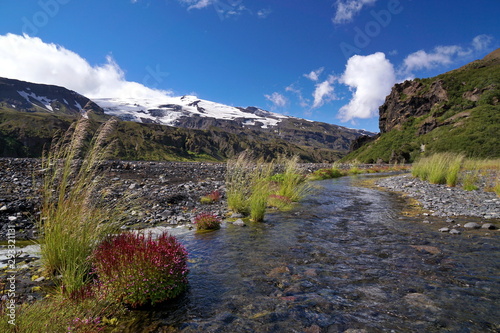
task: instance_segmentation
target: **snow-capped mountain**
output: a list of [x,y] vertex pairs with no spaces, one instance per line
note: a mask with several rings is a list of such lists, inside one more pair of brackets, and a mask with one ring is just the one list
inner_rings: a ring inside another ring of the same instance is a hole
[[240,108],[200,99],[195,96],[167,97],[158,100],[126,98],[119,99],[115,98],[103,98],[94,100],[99,106],[103,108],[105,113],[119,118],[125,120],[146,123],[154,123],[172,126],[181,126],[186,117],[192,118],[193,117],[212,118],[222,120],[238,121],[243,126],[255,126],[263,128],[268,128],[276,126],[280,121],[289,117],[257,108]]
[[66,88],[57,86],[33,83],[17,80],[4,78],[0,78],[0,107],[4,107],[24,112],[46,112],[54,114],[63,114],[76,116],[79,115],[87,116],[91,112],[103,115],[103,110],[88,98]]
[[[33,83],[4,78],[0,78],[0,117],[0,147],[0,156],[38,156],[44,145],[50,142],[51,133],[57,129],[64,129],[70,123],[82,115],[96,122],[103,122],[111,116],[115,116],[125,121],[119,125],[127,135],[121,138],[121,156],[130,159],[156,159],[173,158],[190,159],[194,153],[221,160],[248,149],[261,156],[271,157],[281,154],[295,154],[308,161],[333,161],[346,154],[357,139],[365,135],[371,136],[373,133],[320,122],[282,115],[253,107],[234,107],[189,96],[174,97],[164,96],[152,99],[112,98],[91,99],[63,87]],[[30,132],[24,131],[29,126]]]

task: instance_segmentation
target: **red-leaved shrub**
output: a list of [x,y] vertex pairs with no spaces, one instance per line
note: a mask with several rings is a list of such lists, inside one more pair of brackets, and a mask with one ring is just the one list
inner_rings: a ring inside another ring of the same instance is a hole
[[97,276],[100,290],[105,298],[127,304],[133,307],[151,304],[152,305],[174,298],[180,294],[186,289],[188,282],[187,253],[184,247],[172,236],[165,232],[155,239],[150,235],[126,233],[111,237],[98,246],[92,256],[94,272]]
[[195,223],[198,230],[215,230],[220,228],[221,221],[219,217],[214,214],[206,212],[202,212],[195,217],[194,222]]

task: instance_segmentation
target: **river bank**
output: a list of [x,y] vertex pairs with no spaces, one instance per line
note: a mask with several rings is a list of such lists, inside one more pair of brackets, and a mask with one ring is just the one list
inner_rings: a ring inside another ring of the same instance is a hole
[[[270,212],[264,223],[249,223],[245,229],[225,222],[217,232],[199,234],[188,230],[191,217],[201,210],[209,210],[225,217],[224,183],[225,165],[208,163],[108,162],[102,184],[116,195],[128,193],[136,196],[141,204],[129,209],[138,222],[123,228],[169,227],[190,252],[190,290],[171,308],[155,310],[137,329],[157,321],[167,326],[172,325],[184,333],[215,329],[238,332],[288,331],[321,332],[342,332],[366,328],[376,331],[392,329],[403,332],[426,331],[431,328],[446,327],[452,330],[466,324],[472,329],[494,329],[500,327],[494,316],[493,299],[498,295],[497,280],[498,239],[496,230],[467,231],[459,238],[438,233],[436,220],[453,219],[453,227],[460,231],[461,215],[441,216],[429,211],[418,216],[401,217],[405,204],[396,194],[361,187],[356,183],[377,175],[349,177],[316,182],[314,193],[291,212]],[[36,203],[39,199],[33,185],[41,180],[37,161],[11,160],[1,169],[2,181],[2,195],[3,217],[18,216],[18,220],[7,219],[7,223],[23,223],[25,216],[36,216]],[[34,254],[24,253],[19,259],[16,273],[18,304],[44,297],[43,292],[54,285],[37,272],[39,265]],[[405,174],[377,180],[377,184],[393,184],[391,191],[400,188],[438,197],[455,190],[444,187],[428,187]],[[482,215],[471,220],[484,224],[497,221],[494,217],[482,218],[496,212],[498,201],[493,199],[493,207],[476,204]],[[215,204],[203,205],[199,197],[216,190],[221,192],[222,200]],[[11,207],[18,207],[24,202],[33,202],[33,213],[20,214],[10,211]],[[480,196],[481,191],[472,191],[451,200],[458,204],[471,201],[468,196]],[[455,301],[464,299],[469,306],[457,312]],[[306,165],[305,173],[324,166]],[[479,304],[483,310],[478,314],[473,310]],[[481,264],[470,255],[481,255]],[[433,200],[445,206],[444,200]]]
[[[379,186],[385,188],[411,198],[415,199],[422,208],[428,212],[423,213],[424,222],[430,223],[424,216],[430,216],[446,218],[450,225],[440,228],[439,231],[458,234],[465,229],[483,229],[492,230],[497,229],[500,218],[500,198],[493,192],[487,190],[491,187],[496,175],[489,173],[477,182],[478,190],[469,191],[465,190],[459,186],[454,187],[450,187],[446,185],[432,184],[426,181],[423,181],[408,174],[395,176],[381,179],[375,183]],[[480,218],[477,222],[466,222],[468,217]],[[462,219],[463,223],[455,223],[458,219]]]

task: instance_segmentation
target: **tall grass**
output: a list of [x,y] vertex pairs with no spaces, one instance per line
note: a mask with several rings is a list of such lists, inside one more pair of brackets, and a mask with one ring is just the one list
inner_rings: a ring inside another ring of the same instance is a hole
[[261,161],[255,166],[251,176],[251,194],[249,200],[249,204],[250,216],[252,220],[256,222],[260,222],[264,220],[265,212],[267,207],[269,195],[272,193],[269,179],[270,179],[274,167],[272,163],[264,163]]
[[422,158],[413,164],[412,175],[423,180],[426,180],[434,184],[447,184],[450,186],[455,186],[457,182],[459,172],[461,168],[464,159],[463,155],[448,153],[442,153],[438,154],[435,154],[431,156]]
[[[309,186],[305,182],[305,178],[300,174],[298,166],[298,157],[288,158],[290,159],[281,158],[276,161],[266,162],[262,160],[256,161],[249,158],[247,154],[243,153],[236,158],[227,162],[226,183],[226,191],[228,206],[230,210],[250,216],[255,221],[263,221],[266,209],[270,201],[270,196],[273,195],[273,206],[283,208],[290,205],[289,203],[298,201],[307,193]],[[281,199],[279,205],[275,205],[277,197]],[[278,168],[282,169],[283,173],[275,173]]]
[[253,171],[254,165],[246,153],[242,153],[235,159],[231,159],[227,161],[226,176],[226,192],[228,208],[232,211],[246,215],[250,214],[249,207],[249,199],[251,194],[252,184],[252,179],[251,175]]
[[101,242],[107,235],[117,230],[118,222],[122,216],[122,209],[115,201],[105,198],[103,194],[99,192],[100,172],[101,162],[107,157],[111,146],[108,137],[117,121],[111,120],[104,124],[96,133],[88,145],[90,123],[83,118],[61,136],[55,139],[49,151],[43,156],[42,165],[44,172],[44,179],[42,191],[42,203],[39,227],[41,234],[41,250],[43,266],[48,275],[62,275],[61,284],[62,290],[69,295],[82,289],[88,282],[91,265],[87,259],[95,246]]
[[284,171],[280,178],[278,191],[274,194],[288,198],[293,202],[296,202],[303,198],[308,192],[310,190],[310,186],[305,182],[305,178],[300,172],[298,165],[299,157],[295,156],[287,159],[283,158],[280,158],[277,163],[279,165],[283,165]]

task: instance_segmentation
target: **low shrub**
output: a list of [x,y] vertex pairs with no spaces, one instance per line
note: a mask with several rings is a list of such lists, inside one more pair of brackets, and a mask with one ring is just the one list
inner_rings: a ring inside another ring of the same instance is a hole
[[195,217],[194,222],[197,228],[197,230],[215,230],[220,229],[220,227],[221,221],[219,217],[214,214],[206,212],[202,212]]
[[93,271],[97,277],[100,292],[105,299],[126,304],[132,307],[137,307],[145,305],[153,305],[177,297],[186,289],[188,282],[187,253],[184,247],[172,236],[165,232],[156,239],[152,238],[151,234],[147,235],[139,233],[124,233],[110,237],[99,245],[92,255]]
[[204,196],[200,198],[200,202],[203,204],[211,204],[217,202],[219,202],[221,199],[221,194],[219,191],[215,190],[216,191],[213,191],[207,195]]

